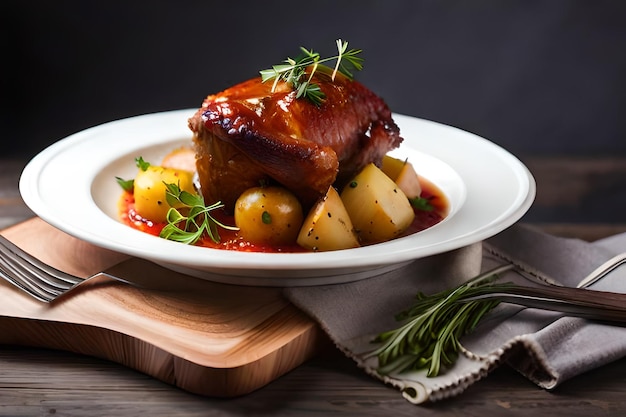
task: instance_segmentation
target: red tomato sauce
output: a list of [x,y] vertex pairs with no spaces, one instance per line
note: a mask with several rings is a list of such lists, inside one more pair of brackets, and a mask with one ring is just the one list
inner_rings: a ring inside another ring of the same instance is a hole
[[439,188],[431,182],[423,177],[419,177],[420,184],[422,188],[421,197],[428,200],[433,209],[429,211],[415,209],[415,218],[412,224],[401,236],[406,236],[413,234],[431,227],[442,221],[447,215],[449,208],[449,202],[447,198]]
[[[280,253],[281,252],[306,252],[306,250],[298,245],[278,246],[266,245],[253,243],[246,241],[239,236],[236,231],[220,228],[218,230],[220,242],[214,242],[210,237],[205,236],[198,241],[196,245],[210,248],[248,252]],[[124,224],[141,231],[158,237],[166,223],[154,222],[144,218],[135,211],[134,197],[132,192],[123,192],[118,204],[119,217]],[[219,211],[214,211],[210,214],[217,220],[226,225],[235,225],[234,217]]]
[[[421,197],[429,200],[433,210],[428,211],[415,209],[415,220],[401,236],[410,235],[426,229],[442,221],[448,213],[449,202],[439,188],[424,178],[420,178],[422,189]],[[308,251],[296,244],[283,246],[265,245],[248,242],[241,238],[236,231],[219,228],[220,242],[215,242],[206,236],[199,240],[195,245],[212,248],[245,252],[282,253],[299,253]],[[158,236],[166,224],[151,221],[142,217],[136,212],[133,193],[125,191],[118,202],[119,216],[121,221],[128,226],[151,235]],[[211,214],[220,222],[227,225],[235,225],[234,217],[219,211],[215,211]]]

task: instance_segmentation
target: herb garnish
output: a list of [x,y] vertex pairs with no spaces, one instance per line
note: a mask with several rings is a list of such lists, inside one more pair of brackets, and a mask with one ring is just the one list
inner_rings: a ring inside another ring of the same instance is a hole
[[[221,201],[205,207],[204,198],[198,194],[193,194],[180,189],[177,184],[166,184],[166,200],[171,207],[168,211],[167,216],[167,224],[162,230],[159,237],[187,244],[194,244],[206,233],[217,244],[220,240],[218,226],[228,230],[238,230],[238,228],[226,225],[218,221],[211,215],[211,211],[224,207]],[[177,207],[181,207],[188,215],[184,215]],[[180,227],[181,224],[185,226]]]
[[116,176],[115,178],[117,182],[121,187],[124,191],[130,192],[133,190],[134,186],[134,179],[126,180],[122,179],[124,178],[118,177]]
[[[363,59],[357,56],[363,50],[357,49],[353,49],[347,50],[348,42],[337,38],[336,42],[338,51],[338,55],[321,59],[320,54],[311,50],[301,47],[301,55],[295,59],[289,58],[283,61],[284,64],[275,65],[270,69],[260,70],[263,83],[269,80],[275,80],[272,89],[273,93],[281,80],[290,84],[296,92],[296,98],[305,97],[318,106],[322,104],[326,97],[317,84],[310,82],[317,69],[322,68],[328,71],[332,71],[331,78],[333,82],[338,71],[348,78],[353,80],[353,71],[360,71],[363,67]],[[334,69],[322,64],[336,59]],[[312,65],[307,78],[306,75],[306,68]]]
[[427,376],[432,377],[436,376],[454,364],[462,347],[459,340],[464,335],[472,331],[486,314],[499,304],[499,300],[490,299],[463,301],[470,297],[496,291],[511,286],[506,283],[498,284],[494,283],[499,274],[514,267],[508,264],[478,276],[454,288],[431,295],[417,294],[417,301],[412,307],[396,315],[397,321],[406,321],[399,328],[379,334],[373,342],[383,344],[366,356],[378,358],[378,373],[385,374],[410,370],[427,369]]
[[[129,192],[133,190],[134,186],[134,179],[126,180],[120,177],[115,177],[117,182],[121,187],[125,191]],[[143,157],[140,156],[135,158],[135,163],[137,167],[143,171],[146,171],[151,164],[143,160]]]
[[419,197],[420,196],[413,198],[409,198],[409,202],[413,208],[423,211],[430,211],[434,210],[434,206],[431,203],[429,198]]
[[138,156],[140,157],[135,158],[135,162],[137,167],[143,171],[146,171],[151,164],[148,162],[144,160],[142,156]]

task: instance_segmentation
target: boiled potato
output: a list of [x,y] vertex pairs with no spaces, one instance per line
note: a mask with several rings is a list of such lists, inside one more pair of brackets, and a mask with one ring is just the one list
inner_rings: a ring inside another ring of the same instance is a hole
[[369,164],[344,188],[341,194],[341,198],[362,243],[376,243],[389,240],[403,233],[413,221],[415,215],[406,195],[380,168],[373,164]]
[[405,160],[401,160],[387,155],[383,158],[381,170],[393,180],[409,199],[420,197],[422,190],[418,175],[415,170],[412,164]]
[[239,229],[239,235],[249,242],[276,245],[284,245],[295,244],[303,219],[303,212],[299,200],[287,189],[277,186],[270,186],[266,187],[254,187],[247,190],[238,198],[235,204],[234,215],[235,224]]
[[145,170],[140,170],[136,176],[134,182],[134,188],[135,208],[138,214],[145,218],[154,222],[166,222],[167,218],[166,216],[170,206],[166,200],[166,184],[177,184],[180,189],[191,193],[195,193],[193,182],[193,174],[188,171],[152,165]]
[[297,243],[304,248],[315,251],[326,251],[359,247],[359,243],[350,219],[341,199],[337,191],[331,186],[323,199],[322,199],[312,208],[304,221],[302,228],[298,236]]

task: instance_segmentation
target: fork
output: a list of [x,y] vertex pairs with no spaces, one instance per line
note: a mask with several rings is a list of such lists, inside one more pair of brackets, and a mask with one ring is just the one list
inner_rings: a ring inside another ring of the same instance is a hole
[[[534,287],[512,286],[504,292],[486,294],[476,297],[495,299],[512,304],[549,310],[563,312],[569,315],[615,322],[626,323],[626,294],[589,290],[583,288],[599,280],[607,274],[626,262],[626,253],[622,253],[607,261],[582,280],[577,288],[561,287],[544,283],[545,287]],[[23,250],[0,234],[0,276],[12,284],[36,299],[48,303],[53,301],[94,277],[103,275],[98,274],[85,279],[61,271],[41,261]],[[129,281],[110,273],[104,275],[117,280],[128,283]],[[508,269],[515,268],[511,264]],[[532,279],[525,275],[526,279]]]
[[85,279],[61,271],[43,262],[24,251],[0,234],[0,277],[1,277],[38,300],[45,302],[50,302],[71,290],[73,288],[85,281]]
[[466,302],[478,300],[497,300],[501,302],[541,309],[561,312],[567,315],[617,323],[626,324],[626,294],[604,291],[589,290],[585,288],[599,280],[626,262],[626,253],[621,253],[610,259],[588,275],[574,288],[563,286],[557,283],[546,283],[532,277],[512,265],[507,265],[497,268],[483,275],[496,275],[507,270],[515,270],[526,279],[544,284],[540,287],[533,287],[510,284],[504,284],[495,291],[487,287],[483,288],[484,293],[460,299],[460,301]]

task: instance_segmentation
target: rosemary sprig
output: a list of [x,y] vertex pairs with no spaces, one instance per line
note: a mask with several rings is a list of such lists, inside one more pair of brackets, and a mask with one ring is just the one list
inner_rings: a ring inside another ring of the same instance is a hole
[[[326,97],[321,90],[319,85],[311,82],[313,75],[318,69],[323,68],[329,73],[332,69],[331,78],[333,82],[338,72],[350,79],[353,79],[353,71],[360,71],[363,67],[363,59],[357,56],[363,50],[357,49],[352,49],[348,50],[348,42],[337,38],[336,42],[338,55],[322,59],[319,53],[300,47],[301,55],[295,59],[287,57],[283,64],[275,65],[269,69],[261,70],[260,73],[263,82],[274,80],[272,88],[272,92],[274,92],[279,82],[283,81],[291,85],[296,92],[296,98],[305,97],[318,106],[322,104]],[[333,69],[323,64],[333,60],[337,61]],[[311,66],[308,77],[306,77],[306,68]]]
[[[167,216],[167,224],[162,230],[159,237],[187,244],[195,244],[205,233],[216,243],[220,241],[218,226],[228,230],[239,230],[235,227],[226,225],[218,221],[211,215],[211,211],[224,207],[221,201],[206,207],[203,197],[198,194],[193,194],[180,189],[177,184],[166,184],[166,200],[171,207],[168,211]],[[184,209],[185,215],[180,211]],[[180,210],[174,207],[180,207]]]
[[383,344],[367,355],[368,358],[376,356],[378,360],[378,372],[384,374],[414,370],[426,369],[429,377],[437,376],[455,363],[461,348],[460,338],[473,330],[485,315],[500,303],[494,299],[463,301],[470,297],[496,291],[511,286],[506,283],[498,284],[494,282],[500,273],[513,268],[513,265],[505,265],[480,275],[452,289],[442,291],[433,295],[417,294],[417,300],[413,306],[397,315],[396,319],[405,323],[398,328],[379,334],[372,342]]

